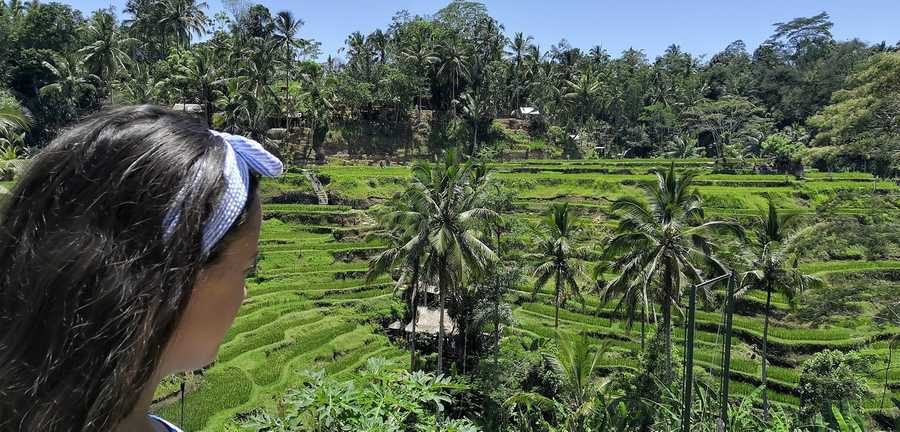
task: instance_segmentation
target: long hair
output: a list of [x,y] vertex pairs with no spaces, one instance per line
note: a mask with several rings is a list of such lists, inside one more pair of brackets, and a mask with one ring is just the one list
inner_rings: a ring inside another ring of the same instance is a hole
[[[121,107],[98,114],[61,135],[39,155],[5,201],[0,216],[0,431],[91,431],[112,429],[129,414],[157,366],[161,355],[189,301],[198,272],[215,260],[228,241],[228,235],[208,254],[201,253],[202,222],[207,219],[224,190],[224,142],[210,133],[203,122],[157,106]],[[167,241],[163,239],[163,222],[168,212],[180,208],[179,224]],[[236,232],[246,219],[247,205],[229,233]],[[249,203],[255,198],[257,179],[253,177]]]

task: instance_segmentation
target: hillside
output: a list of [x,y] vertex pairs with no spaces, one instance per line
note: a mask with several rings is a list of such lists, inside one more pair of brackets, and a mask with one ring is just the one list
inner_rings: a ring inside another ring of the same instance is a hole
[[[315,169],[336,206],[305,204],[316,199],[304,175],[291,173],[263,184],[265,222],[261,239],[261,258],[255,275],[248,280],[249,296],[221,349],[218,362],[193,379],[185,400],[185,430],[218,430],[256,408],[274,408],[278,395],[299,382],[299,371],[324,369],[345,379],[371,357],[387,357],[409,365],[409,356],[402,343],[390,341],[384,329],[404,308],[392,281],[385,276],[367,285],[364,280],[368,259],[383,248],[369,211],[402,189],[410,177],[408,166],[325,165]],[[747,222],[770,197],[780,209],[799,214],[804,224],[821,223],[821,229],[806,247],[800,267],[829,281],[827,290],[804,292],[795,308],[777,294],[773,299],[774,318],[770,332],[770,399],[789,408],[798,406],[798,365],[812,353],[826,349],[855,350],[876,356],[878,369],[887,357],[886,338],[898,332],[897,324],[883,324],[884,306],[900,297],[900,188],[892,182],[876,181],[869,174],[808,172],[805,179],[773,175],[715,173],[710,159],[676,160],[678,168],[699,170],[699,187],[707,214]],[[533,245],[532,229],[551,202],[567,201],[574,205],[584,228],[582,242],[593,249],[618,223],[609,211],[610,199],[638,195],[637,183],[653,180],[652,171],[670,162],[649,159],[631,160],[532,161],[493,164],[494,176],[514,197],[512,210],[503,213],[513,226],[502,242],[505,250],[527,268],[531,259],[525,254]],[[601,304],[596,295],[587,294],[584,302],[570,301],[561,313],[560,333],[569,339],[582,334],[611,343],[612,351],[603,364],[604,373],[635,367],[641,332],[626,329],[612,309],[615,304]],[[731,390],[734,396],[750,393],[759,383],[759,342],[762,330],[761,307],[765,294],[753,292],[739,300],[734,325]],[[546,288],[533,299],[530,282],[510,295],[515,323],[504,334],[529,339],[554,337],[552,289]],[[720,369],[722,309],[711,308],[697,312],[698,349],[694,357],[700,372],[715,375]],[[868,414],[898,416],[896,410],[879,411],[884,373],[869,377],[870,397],[863,403]],[[179,420],[180,406],[170,395],[158,411],[167,418]],[[900,398],[900,369],[888,373],[888,390]],[[676,327],[676,342],[682,341],[683,331]]]

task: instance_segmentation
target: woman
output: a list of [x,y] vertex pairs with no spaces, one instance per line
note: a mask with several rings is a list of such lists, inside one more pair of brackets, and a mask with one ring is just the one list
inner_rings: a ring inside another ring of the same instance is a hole
[[257,191],[258,176],[280,176],[282,163],[252,140],[211,131],[199,121],[162,108],[143,106],[114,109],[87,120],[60,136],[36,158],[25,176],[16,184],[0,215],[0,431],[177,431],[173,425],[147,414],[157,385],[166,375],[203,367],[213,361],[245,295],[244,279],[255,263],[262,214]]

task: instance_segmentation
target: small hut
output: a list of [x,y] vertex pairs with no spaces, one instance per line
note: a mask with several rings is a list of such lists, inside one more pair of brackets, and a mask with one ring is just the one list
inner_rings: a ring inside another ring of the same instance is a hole
[[511,116],[521,119],[525,119],[533,117],[540,116],[540,112],[537,108],[533,107],[519,107],[511,112]]
[[203,105],[197,104],[176,104],[172,106],[172,110],[187,113],[198,118],[206,118],[206,111],[203,107]]
[[[438,334],[440,326],[440,310],[435,308],[430,308],[423,306],[417,306],[416,332],[420,334],[428,334],[434,336]],[[449,316],[447,310],[443,310],[445,335],[451,335],[456,333],[456,324]],[[412,321],[406,325],[404,330],[408,333],[412,333]]]

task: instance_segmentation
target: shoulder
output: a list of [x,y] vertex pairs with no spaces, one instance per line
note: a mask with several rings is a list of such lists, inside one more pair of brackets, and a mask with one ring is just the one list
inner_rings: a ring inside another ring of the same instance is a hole
[[156,421],[164,426],[168,432],[183,432],[182,430],[171,423],[159,417],[153,415],[149,415],[150,418]]

